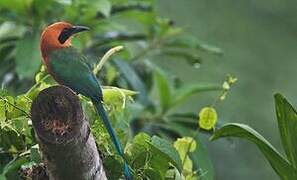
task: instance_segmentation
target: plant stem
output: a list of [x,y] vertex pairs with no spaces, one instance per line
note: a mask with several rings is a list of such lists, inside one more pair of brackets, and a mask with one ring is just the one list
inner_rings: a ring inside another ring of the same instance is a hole
[[137,41],[146,40],[148,38],[147,35],[143,34],[130,34],[115,32],[111,32],[113,33],[108,33],[102,36],[104,37],[98,37],[98,42],[95,42],[95,43],[90,46],[92,47],[100,46],[116,41]]
[[8,104],[12,106],[23,113],[29,118],[31,118],[30,114],[26,112],[26,111],[11,103],[6,99],[0,96],[0,100],[1,99],[7,103]]
[[40,80],[39,81],[39,82],[35,84],[27,91],[25,95],[27,96],[29,94],[38,86],[42,83],[40,82],[42,82],[48,78],[50,77],[48,73],[47,75],[46,75]]
[[[129,3],[131,4],[121,5],[116,5],[112,6],[110,13],[110,15],[115,15],[119,13],[128,11],[135,10],[145,12],[149,12],[153,11],[153,7],[150,5],[139,3]],[[98,12],[96,16],[98,18],[107,18],[100,12]]]
[[185,161],[186,163],[186,158],[188,155],[190,151],[191,147],[195,140],[195,138],[198,134],[199,130],[199,128],[195,131],[193,132],[195,133],[193,137],[192,135],[192,139],[188,147],[187,146],[187,150],[184,157],[182,161],[182,169],[184,169]]
[[104,56],[101,59],[94,69],[93,72],[96,76],[100,70],[107,61],[108,60],[109,60],[112,55],[121,50],[125,47],[122,46],[117,46],[113,48],[106,52]]

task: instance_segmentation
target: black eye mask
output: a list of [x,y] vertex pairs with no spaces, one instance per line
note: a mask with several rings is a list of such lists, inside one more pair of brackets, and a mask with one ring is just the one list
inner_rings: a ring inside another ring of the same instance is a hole
[[84,26],[74,26],[70,28],[64,28],[60,34],[58,38],[59,42],[62,44],[64,44],[66,41],[68,39],[73,35],[80,32],[84,31],[89,30],[89,28]]

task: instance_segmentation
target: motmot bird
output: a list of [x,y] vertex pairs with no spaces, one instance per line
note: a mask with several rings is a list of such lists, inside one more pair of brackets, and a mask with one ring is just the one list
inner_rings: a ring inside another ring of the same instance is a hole
[[128,165],[125,159],[122,147],[109,120],[108,115],[104,108],[103,103],[103,99],[102,90],[99,82],[96,77],[93,73],[90,67],[86,62],[86,57],[75,48],[71,44],[71,38],[77,33],[84,31],[89,30],[89,28],[84,26],[75,26],[69,23],[65,22],[58,22],[53,24],[52,24],[45,28],[41,35],[40,46],[42,58],[44,64],[48,72],[58,83],[66,86],[70,88],[74,91],[83,95],[91,99],[91,100],[103,122],[115,146],[116,150],[119,154],[124,160],[124,174],[127,180],[133,179],[132,178]]

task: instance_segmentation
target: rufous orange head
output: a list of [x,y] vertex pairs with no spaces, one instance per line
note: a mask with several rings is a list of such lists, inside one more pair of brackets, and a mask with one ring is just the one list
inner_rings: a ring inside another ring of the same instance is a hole
[[75,34],[79,32],[80,32],[88,30],[90,29],[84,26],[75,26],[69,23],[65,22],[56,22],[46,27],[42,33],[40,43],[40,47],[43,59],[46,59],[50,52],[54,50],[71,46],[71,37]]

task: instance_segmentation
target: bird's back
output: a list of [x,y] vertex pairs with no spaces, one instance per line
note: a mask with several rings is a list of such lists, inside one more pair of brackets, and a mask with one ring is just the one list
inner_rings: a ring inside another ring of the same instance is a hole
[[72,47],[67,47],[69,48],[64,48],[52,51],[49,57],[49,66],[50,72],[57,81],[61,84],[69,87],[73,90],[83,95],[95,100],[102,100],[102,93],[100,85],[98,81],[92,71],[90,67],[86,62],[86,58],[82,54]]

